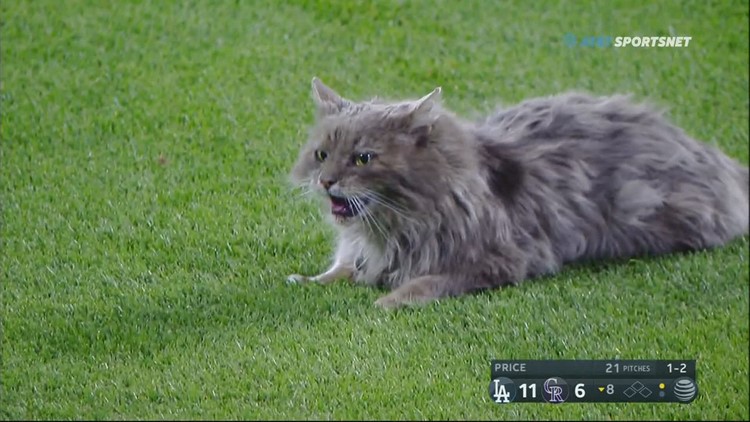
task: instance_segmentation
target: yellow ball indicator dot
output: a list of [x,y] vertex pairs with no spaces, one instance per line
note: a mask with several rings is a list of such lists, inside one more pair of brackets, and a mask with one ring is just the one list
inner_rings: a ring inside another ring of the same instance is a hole
[[664,398],[666,394],[665,393],[664,388],[665,390],[665,383],[661,383],[660,382],[659,387],[660,390],[658,394],[659,398]]

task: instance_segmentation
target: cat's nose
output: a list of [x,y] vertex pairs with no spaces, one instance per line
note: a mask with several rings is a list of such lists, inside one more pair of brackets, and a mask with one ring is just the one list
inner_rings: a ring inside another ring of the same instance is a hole
[[327,190],[329,190],[333,184],[337,183],[336,182],[334,179],[328,178],[321,178],[320,180],[320,184]]

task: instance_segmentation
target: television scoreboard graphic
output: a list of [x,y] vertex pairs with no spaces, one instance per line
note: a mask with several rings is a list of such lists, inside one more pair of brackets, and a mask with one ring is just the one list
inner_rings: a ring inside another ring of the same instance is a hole
[[492,360],[489,393],[493,402],[500,404],[541,402],[554,404],[592,402],[611,402],[690,403],[695,399],[698,393],[696,378],[696,360]]

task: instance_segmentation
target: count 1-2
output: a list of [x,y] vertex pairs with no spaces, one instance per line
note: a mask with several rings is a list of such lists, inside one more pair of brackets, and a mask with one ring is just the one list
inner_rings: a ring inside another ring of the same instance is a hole
[[674,365],[672,363],[668,363],[667,366],[669,374],[670,373],[678,372],[679,373],[687,373],[687,364],[683,362],[682,363],[678,363]]

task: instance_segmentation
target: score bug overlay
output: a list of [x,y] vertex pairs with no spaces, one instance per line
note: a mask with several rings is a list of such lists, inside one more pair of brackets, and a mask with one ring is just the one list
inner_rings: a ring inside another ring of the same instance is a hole
[[492,360],[489,393],[492,401],[498,404],[533,402],[556,404],[572,402],[637,402],[660,403],[692,403],[698,394],[695,360]]

